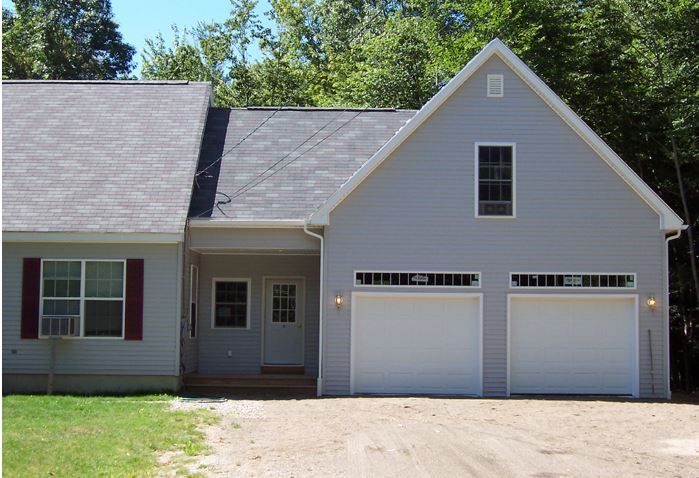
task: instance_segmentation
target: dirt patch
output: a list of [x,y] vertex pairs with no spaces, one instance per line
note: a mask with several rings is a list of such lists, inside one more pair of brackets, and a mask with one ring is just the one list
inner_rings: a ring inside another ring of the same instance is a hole
[[598,476],[671,477],[699,477],[699,406],[688,404],[579,400],[510,400],[374,397],[294,400],[229,400],[209,403],[175,402],[173,408],[206,407],[221,413],[223,420],[205,430],[213,454],[198,458],[198,469],[211,476],[275,476],[291,477],[322,476],[403,477],[424,476],[576,477]]

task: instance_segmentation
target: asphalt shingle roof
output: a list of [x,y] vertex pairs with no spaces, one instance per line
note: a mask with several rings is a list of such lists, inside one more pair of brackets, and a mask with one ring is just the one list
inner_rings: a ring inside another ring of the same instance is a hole
[[354,173],[416,113],[411,110],[358,110],[311,108],[265,108],[231,109],[212,108],[209,112],[198,170],[205,171],[197,176],[189,216],[219,219],[262,220],[279,219],[305,219],[313,212]]
[[192,179],[196,167],[210,96],[210,84],[186,82],[4,81],[2,91],[3,231],[128,232],[183,232],[192,189]]

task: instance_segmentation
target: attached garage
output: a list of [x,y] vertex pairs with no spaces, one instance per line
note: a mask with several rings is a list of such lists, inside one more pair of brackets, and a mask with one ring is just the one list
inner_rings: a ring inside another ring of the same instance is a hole
[[638,298],[634,295],[510,295],[509,300],[508,335],[509,345],[509,393],[514,394],[573,394],[638,395]]
[[393,293],[355,292],[352,297],[351,393],[404,394],[445,394],[478,395],[482,393],[481,365],[482,347],[482,310],[480,294],[399,292]]

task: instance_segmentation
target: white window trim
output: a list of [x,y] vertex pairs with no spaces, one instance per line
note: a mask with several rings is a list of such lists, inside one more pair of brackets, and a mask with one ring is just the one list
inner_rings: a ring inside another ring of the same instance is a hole
[[[80,304],[80,332],[79,336],[64,336],[63,339],[94,340],[124,340],[125,336],[125,317],[127,264],[125,259],[64,259],[42,258],[40,269],[40,287],[39,328],[39,339],[47,339],[51,337],[41,334],[41,324],[43,316],[43,310],[44,300],[79,300]],[[85,315],[84,306],[85,300],[115,300],[118,298],[111,298],[85,297],[85,275],[87,262],[119,262],[123,263],[124,269],[122,296],[120,299],[122,302],[122,332],[121,336],[85,336]],[[44,267],[44,262],[81,262],[80,294],[80,298],[58,298],[44,297],[44,293],[43,289],[44,281],[43,271]]]
[[[237,278],[215,277],[212,280],[211,320],[211,329],[224,330],[250,330],[251,324],[251,278]],[[247,285],[247,294],[246,299],[247,303],[246,310],[246,327],[218,326],[215,325],[216,294],[216,284],[219,282],[245,282]]]
[[[389,271],[383,270],[354,270],[352,278],[353,287],[358,288],[376,289],[377,288],[394,288],[417,289],[446,289],[450,290],[467,289],[481,289],[483,281],[482,273],[478,271],[437,271],[399,270],[393,270]],[[356,274],[361,272],[362,273],[399,273],[417,273],[419,272],[425,274],[465,274],[478,275],[478,279],[479,285],[475,286],[433,285],[392,285],[356,284]]]
[[[487,74],[486,89],[487,97],[492,98],[504,98],[504,74]],[[490,85],[491,79],[495,79],[497,78],[500,80],[502,87],[500,94],[491,94],[490,89]]]
[[[630,291],[637,290],[638,286],[637,277],[637,273],[623,272],[510,272],[508,275],[508,288],[515,290],[525,289],[544,290],[564,290],[573,292],[579,290],[599,290],[622,291],[626,290]],[[529,275],[605,275],[609,276],[614,275],[630,275],[634,277],[634,287],[618,287],[570,286],[512,286],[512,274]]]
[[[198,324],[200,313],[198,305],[199,285],[199,269],[197,265],[191,264],[190,268],[189,289],[189,297],[188,326],[187,337],[191,339],[197,339],[197,327],[192,328],[192,304],[196,304],[197,324]],[[193,285],[195,273],[196,271],[197,285],[196,290]]]
[[[516,194],[517,190],[516,185],[516,142],[476,142],[474,149],[474,217],[481,219],[489,219],[500,220],[515,219],[517,216],[516,212],[517,200]],[[501,216],[479,215],[479,148],[482,146],[510,146],[512,149],[512,215],[506,216]]]

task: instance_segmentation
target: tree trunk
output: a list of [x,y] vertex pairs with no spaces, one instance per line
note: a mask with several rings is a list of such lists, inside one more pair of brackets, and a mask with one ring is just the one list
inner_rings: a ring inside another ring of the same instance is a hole
[[693,287],[695,295],[696,305],[699,306],[699,272],[697,271],[696,256],[693,232],[692,221],[685,192],[681,170],[679,162],[676,140],[673,133],[669,133],[672,147],[671,153],[676,172],[680,197],[684,212],[684,216],[687,226],[687,233],[689,246],[688,251],[690,256],[689,260],[693,281]]

